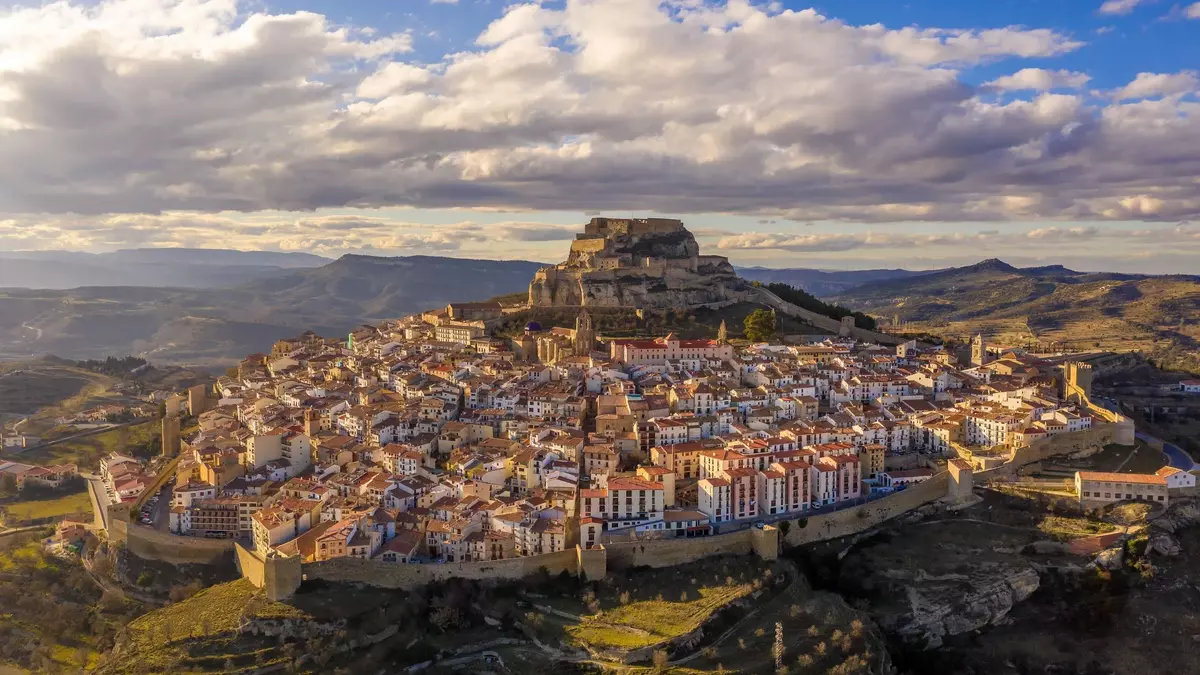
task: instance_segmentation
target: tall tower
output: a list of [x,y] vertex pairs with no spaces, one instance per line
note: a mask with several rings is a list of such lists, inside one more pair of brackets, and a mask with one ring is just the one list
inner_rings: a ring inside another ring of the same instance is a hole
[[177,415],[167,415],[161,419],[161,454],[165,457],[174,457],[179,454],[181,447],[181,438],[180,417]]
[[724,320],[722,320],[719,326],[717,334],[717,341],[721,343],[727,343],[727,328],[726,324]]
[[585,356],[591,353],[595,342],[595,333],[591,317],[586,309],[582,309],[576,319],[574,339],[574,350],[576,355]]
[[984,339],[982,334],[978,334],[972,339],[971,354],[971,365],[977,367],[984,365],[988,360],[988,356]]

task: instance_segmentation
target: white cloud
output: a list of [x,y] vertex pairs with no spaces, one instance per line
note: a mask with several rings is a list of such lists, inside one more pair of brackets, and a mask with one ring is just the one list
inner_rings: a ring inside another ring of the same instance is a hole
[[1146,0],[1108,0],[1101,5],[1098,11],[1102,14],[1111,15],[1123,15],[1128,14],[1134,10],[1137,6],[1146,2]]
[[1084,226],[1067,228],[1056,226],[1033,229],[1025,234],[1026,238],[1044,241],[1063,241],[1092,239],[1100,234],[1099,228],[1092,226]]
[[1185,16],[1190,19],[1200,19],[1200,2],[1195,2],[1185,8],[1184,13]]
[[971,242],[983,242],[995,237],[994,232],[982,232],[974,234],[916,234],[871,232],[853,234],[823,233],[800,235],[759,233],[755,232],[724,237],[718,243],[717,248],[731,250],[745,250],[768,249],[798,252],[839,252],[865,248],[912,248],[945,245],[959,245]]
[[[774,10],[738,0],[573,0],[515,5],[479,35],[472,48],[429,63],[411,59],[409,35],[376,35],[365,28],[335,26],[316,13],[268,14],[230,0],[103,0],[85,5],[59,2],[0,15],[0,214],[295,210],[397,206],[510,209],[752,213],[799,220],[938,221],[1022,219],[1185,218],[1200,215],[1200,124],[1196,102],[1186,98],[1103,102],[1046,90],[1078,86],[1086,75],[1056,70],[1020,69],[994,86],[1033,86],[1033,100],[1001,101],[961,78],[960,70],[982,62],[1059,56],[1081,46],[1071,35],[1038,28],[1010,27],[981,30],[851,25],[815,12]],[[513,241],[547,241],[569,236],[555,227],[505,229]],[[337,233],[362,231],[374,241],[388,236],[363,219],[325,224]],[[295,241],[332,245],[290,229]]]
[[1138,99],[1159,96],[1169,96],[1194,92],[1200,87],[1200,79],[1195,71],[1182,71],[1178,73],[1153,73],[1143,72],[1138,74],[1135,79],[1117,92],[1116,97],[1121,100]]
[[988,83],[989,86],[1002,90],[1030,90],[1045,91],[1053,89],[1080,89],[1092,78],[1085,73],[1063,70],[1050,70],[1038,68],[1026,68],[1018,71],[1014,74],[1000,77]]

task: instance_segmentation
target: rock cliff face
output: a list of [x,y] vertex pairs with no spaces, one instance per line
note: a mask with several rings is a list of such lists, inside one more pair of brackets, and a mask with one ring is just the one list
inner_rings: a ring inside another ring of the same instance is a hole
[[564,263],[539,270],[529,288],[529,304],[536,307],[576,306],[656,309],[681,308],[742,300],[750,295],[750,285],[738,276],[725,257],[700,255],[698,243],[681,221],[668,219],[621,219],[593,218],[572,243],[569,257]]
[[939,647],[946,636],[957,635],[1001,622],[1016,604],[1028,598],[1040,586],[1040,576],[1034,568],[1015,565],[997,565],[990,569],[978,569],[956,579],[941,579],[939,583],[929,580],[906,588],[907,612],[881,617],[881,625],[887,630],[911,642],[930,648]]

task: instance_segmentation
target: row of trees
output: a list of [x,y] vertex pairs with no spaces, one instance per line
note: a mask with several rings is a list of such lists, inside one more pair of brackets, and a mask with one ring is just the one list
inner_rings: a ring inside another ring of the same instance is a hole
[[148,363],[145,359],[132,356],[116,357],[110,356],[102,360],[95,359],[71,361],[70,363],[76,367],[98,373],[116,377],[122,377],[143,366]]
[[802,289],[782,283],[770,283],[765,285],[765,288],[784,300],[807,310],[839,320],[846,316],[853,316],[857,327],[870,330],[877,330],[877,324],[875,319],[861,312],[857,312],[836,304],[824,302]]

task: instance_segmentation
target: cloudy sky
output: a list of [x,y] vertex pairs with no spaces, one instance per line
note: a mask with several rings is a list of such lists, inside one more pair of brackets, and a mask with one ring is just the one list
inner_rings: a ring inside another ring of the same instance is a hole
[[846,0],[815,3],[706,0],[86,0],[0,2],[0,250],[59,249],[90,251],[167,246],[291,250],[334,256],[347,252],[557,260],[590,215],[674,215],[685,219],[705,249],[746,265],[852,268],[881,266],[927,268],[1000,257],[1017,264],[1064,263],[1081,269],[1200,273],[1200,2],[1161,0]]

